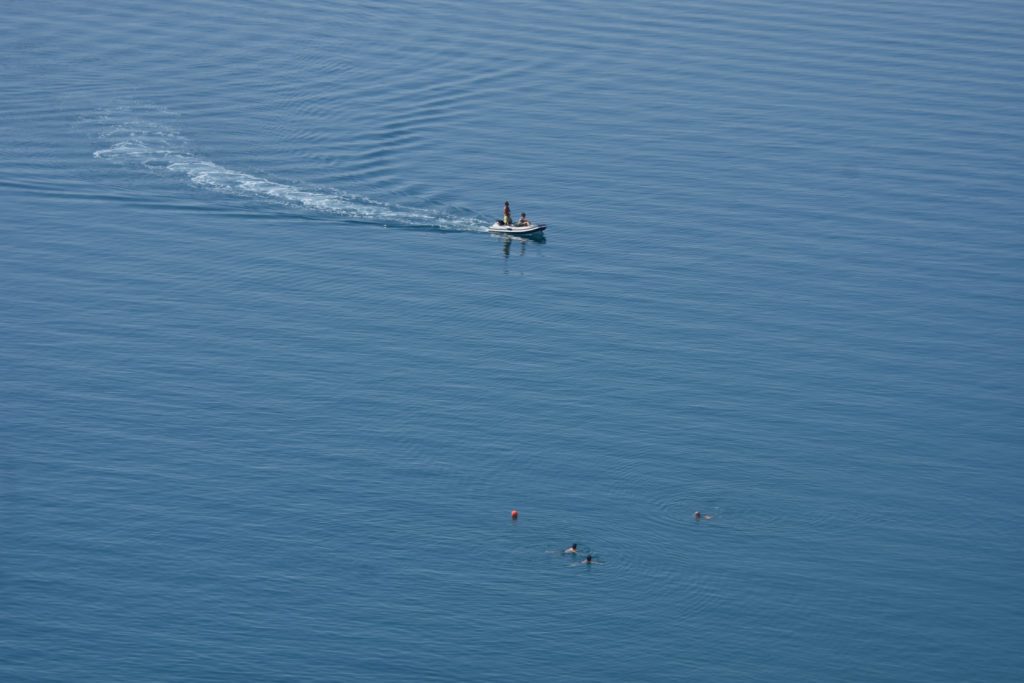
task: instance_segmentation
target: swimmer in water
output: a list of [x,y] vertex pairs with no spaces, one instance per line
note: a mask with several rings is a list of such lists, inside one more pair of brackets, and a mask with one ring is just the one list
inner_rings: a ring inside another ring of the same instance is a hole
[[573,543],[571,546],[563,551],[563,554],[576,554],[577,552],[577,544]]
[[588,554],[586,558],[583,563],[589,565],[593,563],[593,560],[592,555]]
[[694,514],[694,518],[699,521],[703,519],[712,519],[711,515],[704,514],[697,510]]

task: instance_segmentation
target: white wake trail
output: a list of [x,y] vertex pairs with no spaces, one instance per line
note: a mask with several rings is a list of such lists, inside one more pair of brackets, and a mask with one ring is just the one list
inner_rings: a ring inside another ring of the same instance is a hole
[[391,204],[331,189],[307,189],[271,180],[228,168],[203,158],[192,151],[187,139],[168,126],[136,117],[105,114],[102,119],[107,125],[101,136],[109,146],[93,152],[95,158],[123,164],[134,164],[153,170],[182,176],[195,186],[229,195],[254,197],[283,205],[300,207],[316,212],[392,227],[427,228],[456,231],[487,231],[479,218],[455,216],[440,211]]

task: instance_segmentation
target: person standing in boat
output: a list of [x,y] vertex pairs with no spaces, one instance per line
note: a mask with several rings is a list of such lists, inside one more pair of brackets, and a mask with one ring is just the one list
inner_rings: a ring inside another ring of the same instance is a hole
[[512,218],[509,201],[505,201],[504,204],[503,218],[502,220],[503,224],[508,226],[512,225]]

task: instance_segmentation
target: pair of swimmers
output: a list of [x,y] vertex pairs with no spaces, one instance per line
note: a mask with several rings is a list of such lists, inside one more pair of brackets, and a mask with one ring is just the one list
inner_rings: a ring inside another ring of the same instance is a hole
[[[501,223],[507,226],[512,226],[512,218],[509,201],[504,202],[503,216],[501,220]],[[521,212],[519,220],[516,225],[520,227],[525,227],[531,225],[525,213]]]
[[[570,547],[565,549],[562,554],[574,554],[574,555],[578,553],[578,543],[573,543]],[[588,554],[582,564],[588,564],[588,565],[593,563],[593,558],[591,554]]]

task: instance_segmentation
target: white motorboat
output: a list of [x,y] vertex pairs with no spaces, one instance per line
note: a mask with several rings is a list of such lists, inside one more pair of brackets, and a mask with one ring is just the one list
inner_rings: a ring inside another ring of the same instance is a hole
[[500,222],[496,222],[489,227],[488,231],[493,234],[522,235],[533,234],[541,232],[547,228],[546,224],[532,223],[524,226],[514,225],[506,225]]

